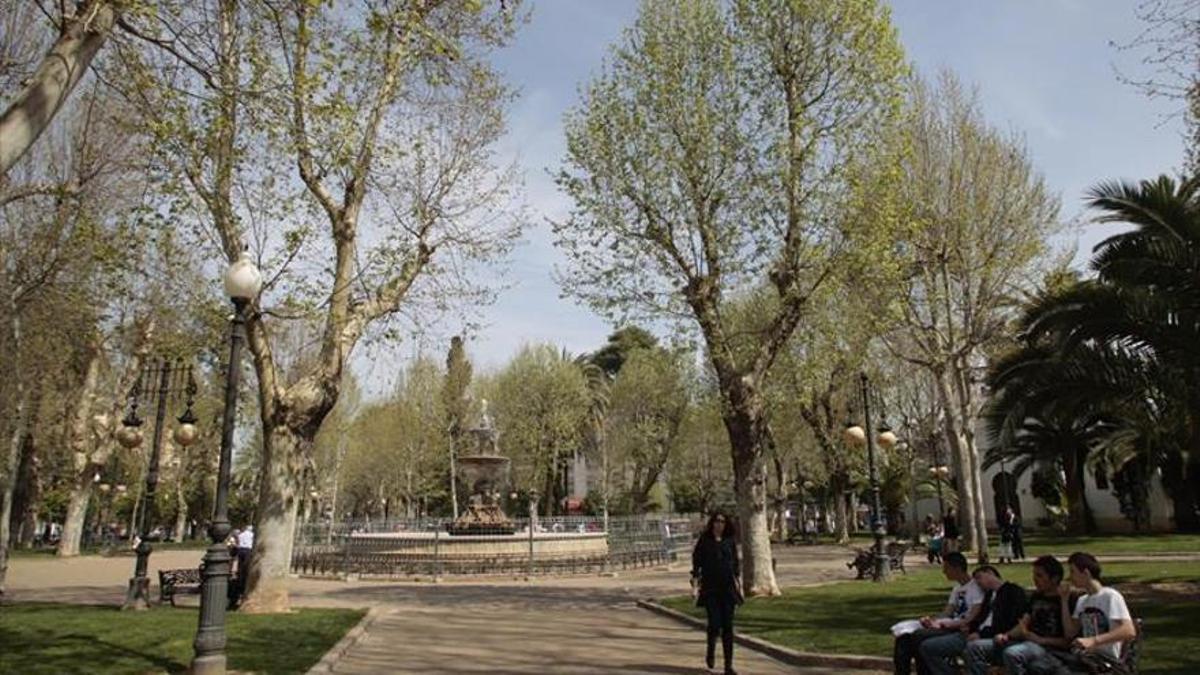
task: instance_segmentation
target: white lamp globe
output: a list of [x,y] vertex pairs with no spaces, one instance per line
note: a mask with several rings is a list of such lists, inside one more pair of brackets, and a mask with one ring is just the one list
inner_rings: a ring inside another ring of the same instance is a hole
[[844,441],[849,445],[856,447],[860,447],[865,444],[866,439],[866,435],[862,427],[857,425],[852,425],[845,428],[843,435]]
[[231,299],[248,301],[254,299],[260,291],[262,286],[262,275],[256,266],[246,257],[242,256],[228,268],[224,278],[224,285],[226,293]]
[[894,432],[889,429],[880,432],[877,437],[878,444],[886,451],[889,451],[895,447],[898,439]]

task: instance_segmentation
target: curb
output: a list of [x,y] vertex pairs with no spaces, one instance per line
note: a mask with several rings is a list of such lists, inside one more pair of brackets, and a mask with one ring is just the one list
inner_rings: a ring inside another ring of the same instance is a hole
[[[780,646],[762,639],[735,632],[735,642],[743,646],[790,665],[799,666],[837,668],[889,672],[894,669],[891,659],[864,655],[834,654],[803,652]],[[703,629],[707,626],[704,621],[664,606],[651,600],[636,600],[636,606],[696,628]]]
[[385,609],[378,607],[372,607],[357,624],[353,627],[332,647],[324,654],[320,660],[307,671],[308,675],[315,675],[333,672],[333,668],[339,660],[365,636],[371,625],[381,616],[385,613]]

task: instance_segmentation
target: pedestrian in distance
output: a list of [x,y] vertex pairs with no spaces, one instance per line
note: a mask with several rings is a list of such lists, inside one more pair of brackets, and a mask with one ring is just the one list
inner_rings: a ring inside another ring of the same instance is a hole
[[943,534],[942,553],[945,554],[959,551],[959,539],[960,535],[957,515],[955,509],[950,507],[943,518]]
[[712,514],[693,551],[691,583],[697,606],[705,607],[707,619],[706,665],[711,671],[714,667],[716,639],[721,637],[725,675],[736,675],[733,666],[733,628],[735,607],[743,602],[740,578],[740,566],[736,541],[736,530],[731,518],[719,511]]

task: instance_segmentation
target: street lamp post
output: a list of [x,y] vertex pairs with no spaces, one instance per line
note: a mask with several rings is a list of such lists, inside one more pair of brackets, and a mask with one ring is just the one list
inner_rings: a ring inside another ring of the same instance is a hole
[[883,539],[886,532],[882,517],[882,508],[880,487],[876,467],[875,446],[876,440],[885,451],[895,446],[898,438],[887,426],[881,426],[877,436],[869,432],[872,427],[869,394],[869,382],[866,373],[860,373],[861,394],[863,401],[865,429],[856,425],[847,426],[845,437],[848,443],[860,447],[865,444],[868,456],[869,479],[872,496],[871,510],[872,530],[874,536],[873,557],[874,565],[872,577],[874,581],[885,581],[888,576],[888,566],[884,551]]
[[[125,447],[131,449],[138,447],[144,441],[140,428],[143,422],[137,415],[137,408],[143,396],[156,400],[156,413],[151,452],[148,461],[145,487],[138,508],[140,512],[138,541],[135,548],[136,558],[134,575],[130,580],[122,609],[145,610],[150,604],[150,581],[147,574],[149,557],[152,551],[149,538],[159,473],[160,458],[167,404],[170,398],[181,393],[186,394],[186,411],[177,419],[179,423],[174,436],[177,443],[184,447],[194,442],[196,436],[192,408],[196,388],[191,366],[179,361],[173,363],[164,358],[140,372],[129,395],[129,411],[116,438]],[[158,376],[159,382],[157,392],[144,394],[142,385],[145,375]]]
[[224,287],[235,308],[231,323],[229,359],[228,363],[217,483],[213,517],[209,530],[211,544],[205,553],[201,591],[199,624],[194,644],[194,657],[191,664],[192,674],[224,673],[226,669],[226,647],[225,614],[227,605],[231,560],[225,541],[231,530],[228,515],[228,497],[240,371],[240,357],[245,335],[245,318],[247,305],[260,293],[262,281],[261,273],[247,258],[243,257],[231,265],[224,278]]
[[945,515],[945,507],[942,483],[946,481],[949,475],[949,468],[943,465],[936,464],[929,468],[930,476],[934,479],[937,491],[939,510],[939,517],[944,519]]

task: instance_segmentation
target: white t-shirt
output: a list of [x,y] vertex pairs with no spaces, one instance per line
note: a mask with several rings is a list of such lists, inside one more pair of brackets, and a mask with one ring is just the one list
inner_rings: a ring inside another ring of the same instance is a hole
[[[1092,637],[1108,632],[1113,629],[1113,620],[1130,621],[1131,617],[1124,599],[1120,593],[1111,587],[1104,587],[1099,592],[1082,596],[1076,606],[1073,617],[1081,622],[1081,636]],[[1122,645],[1119,641],[1096,647],[1096,651],[1104,653],[1114,659],[1120,659]]]
[[956,585],[950,592],[948,604],[951,608],[951,613],[947,619],[952,620],[958,620],[967,615],[971,607],[981,604],[984,598],[984,592],[973,579],[966,583]]
[[240,532],[237,538],[237,548],[248,549],[253,548],[254,534],[252,530],[247,529]]

